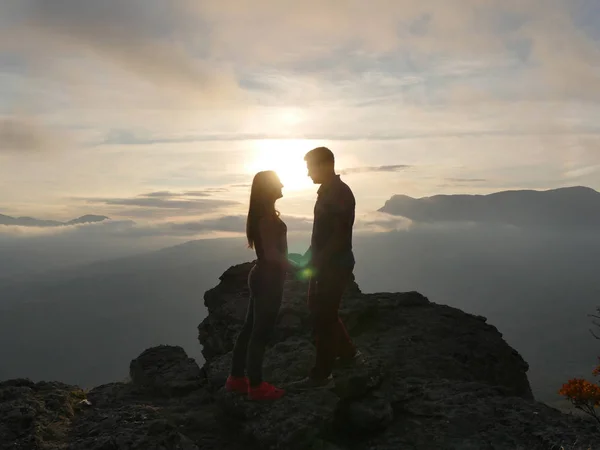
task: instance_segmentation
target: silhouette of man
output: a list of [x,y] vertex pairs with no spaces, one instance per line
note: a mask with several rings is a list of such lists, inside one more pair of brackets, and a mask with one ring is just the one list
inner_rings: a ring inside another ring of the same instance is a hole
[[313,273],[309,282],[308,304],[313,320],[316,345],[316,360],[307,377],[290,385],[289,389],[302,390],[328,388],[333,384],[332,371],[337,358],[343,365],[362,362],[362,356],[353,344],[338,314],[342,296],[348,284],[352,281],[355,262],[352,246],[352,234],[355,217],[355,199],[351,189],[335,172],[335,156],[327,147],[319,147],[312,150],[305,155],[308,173],[315,184],[320,184],[314,210],[314,219],[311,246],[308,252]]

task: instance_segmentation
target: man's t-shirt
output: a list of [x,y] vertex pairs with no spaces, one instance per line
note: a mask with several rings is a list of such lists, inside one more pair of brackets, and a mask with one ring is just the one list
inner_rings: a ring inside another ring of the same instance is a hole
[[354,267],[355,261],[352,248],[352,230],[355,219],[355,198],[350,187],[341,180],[340,176],[336,175],[333,179],[321,185],[318,191],[318,195],[314,210],[314,218],[311,245],[313,253],[317,253],[324,248],[335,233],[335,221],[339,222],[347,228],[343,248],[328,261],[323,261],[326,266],[347,267]]

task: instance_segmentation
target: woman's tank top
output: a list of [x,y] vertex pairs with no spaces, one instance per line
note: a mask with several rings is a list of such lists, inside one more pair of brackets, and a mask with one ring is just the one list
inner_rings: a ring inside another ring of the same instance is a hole
[[[262,292],[273,292],[278,291],[282,296],[287,271],[282,264],[267,262],[261,236],[258,232],[255,239],[255,249],[257,257],[257,261],[254,267],[250,271],[248,279],[248,284],[251,292],[256,296],[260,296]],[[276,217],[272,219],[277,222],[277,227],[274,229],[277,234],[276,239],[277,248],[283,255],[287,255],[287,226],[280,218]]]
[[[276,234],[275,239],[277,248],[282,255],[287,255],[288,248],[287,247],[287,226],[278,216],[273,219],[277,225],[275,229]],[[257,233],[255,241],[255,249],[258,261],[262,262],[266,261],[264,249],[260,233]]]

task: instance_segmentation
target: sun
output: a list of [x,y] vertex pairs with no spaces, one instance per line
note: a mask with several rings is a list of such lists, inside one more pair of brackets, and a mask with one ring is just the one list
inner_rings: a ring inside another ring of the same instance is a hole
[[307,175],[306,164],[304,160],[304,156],[311,148],[312,143],[308,140],[269,139],[255,142],[252,152],[252,157],[246,166],[246,170],[253,174],[259,171],[266,170],[272,170],[276,171],[284,185],[284,190],[301,190],[308,189],[313,185],[312,181]]

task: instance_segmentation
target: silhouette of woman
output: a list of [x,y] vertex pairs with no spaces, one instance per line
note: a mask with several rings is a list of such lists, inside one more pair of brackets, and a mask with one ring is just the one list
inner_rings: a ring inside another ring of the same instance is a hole
[[246,228],[248,247],[256,251],[257,260],[249,275],[248,282],[250,290],[250,299],[245,322],[235,344],[230,374],[225,386],[228,391],[246,394],[250,400],[274,400],[284,395],[284,391],[262,380],[263,359],[266,345],[274,328],[282,300],[284,283],[287,272],[295,268],[288,262],[287,233],[287,226],[280,218],[274,204],[282,195],[283,185],[274,171],[263,171],[256,174],[252,184]]

